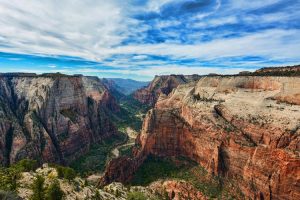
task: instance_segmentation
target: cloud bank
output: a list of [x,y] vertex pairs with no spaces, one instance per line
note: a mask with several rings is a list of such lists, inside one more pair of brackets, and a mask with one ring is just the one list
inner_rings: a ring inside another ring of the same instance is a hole
[[53,1],[47,0],[42,1],[30,0],[25,2],[16,0],[0,0],[0,67],[1,71],[38,71],[45,72],[60,71],[66,73],[83,73],[91,75],[119,77],[128,77],[138,79],[148,79],[157,74],[180,73],[233,73],[239,70],[252,70],[265,66],[289,65],[300,63],[300,12],[300,2],[292,0],[254,0],[250,1],[242,0],[237,1],[229,0],[138,0],[126,1],[122,0],[98,1],[88,0],[84,1],[76,0]]

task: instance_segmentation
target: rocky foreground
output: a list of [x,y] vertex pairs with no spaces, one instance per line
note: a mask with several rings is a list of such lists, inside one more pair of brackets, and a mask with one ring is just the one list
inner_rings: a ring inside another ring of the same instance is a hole
[[107,116],[107,112],[118,112],[119,108],[114,98],[98,77],[85,77],[80,75],[70,76],[59,74],[46,74],[42,75],[13,73],[11,74],[0,74],[0,165],[8,165],[16,162],[24,158],[29,158],[37,160],[41,163],[45,162],[68,163],[88,150],[90,145],[99,141],[104,138],[116,133],[116,129]]
[[179,86],[168,95],[160,95],[154,108],[149,111],[144,121],[142,131],[137,140],[133,158],[121,157],[110,162],[100,182],[103,186],[113,181],[129,182],[134,173],[149,155],[164,157],[182,156],[187,157],[201,165],[213,176],[219,176],[237,181],[237,185],[246,198],[257,199],[300,199],[300,112],[300,77],[264,76],[209,76],[200,78],[198,81]]
[[61,190],[63,194],[63,199],[70,200],[76,199],[81,200],[91,199],[92,200],[108,200],[147,199],[151,200],[170,199],[179,199],[191,197],[193,199],[205,200],[206,199],[201,193],[196,190],[188,182],[171,180],[165,181],[157,181],[146,187],[138,186],[125,187],[122,183],[114,182],[100,189],[95,186],[95,182],[77,177],[71,180],[67,180],[59,177],[57,169],[55,167],[51,167],[45,163],[42,167],[30,172],[23,172],[20,179],[18,181],[18,187],[17,191],[18,196],[25,200],[30,199],[33,194],[33,185],[38,176],[46,180],[42,186],[46,188],[55,181],[58,181]]

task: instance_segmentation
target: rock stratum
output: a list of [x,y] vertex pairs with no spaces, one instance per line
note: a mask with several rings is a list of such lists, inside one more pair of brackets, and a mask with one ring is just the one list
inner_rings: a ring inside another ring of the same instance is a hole
[[133,97],[140,102],[144,104],[146,104],[150,106],[154,106],[160,95],[168,95],[172,90],[178,86],[178,85],[187,83],[198,80],[200,76],[198,75],[167,75],[163,76],[155,76],[155,77],[147,87],[143,88],[140,89],[133,93]]
[[167,96],[161,94],[155,106],[148,112],[143,124],[142,130],[136,141],[133,158],[121,157],[110,162],[99,184],[104,185],[114,181],[129,182],[134,173],[149,155],[164,157],[183,156],[195,161],[213,175],[229,178],[237,182],[241,192],[249,199],[300,199],[300,77],[250,76],[208,76],[200,78],[197,82],[180,85]]
[[86,77],[79,75],[69,76],[58,74],[47,74],[41,75],[12,73],[12,74],[0,74],[0,165],[8,165],[24,158],[36,159],[41,163],[45,162],[68,163],[88,150],[90,145],[117,132],[107,116],[105,112],[116,112],[120,109],[115,100],[108,90],[97,77]]

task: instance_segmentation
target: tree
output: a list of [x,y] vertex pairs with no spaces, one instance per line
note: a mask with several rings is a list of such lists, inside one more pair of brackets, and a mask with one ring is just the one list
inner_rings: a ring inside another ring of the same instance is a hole
[[69,181],[73,180],[76,176],[76,173],[74,169],[68,167],[58,166],[56,168],[58,175],[59,178],[63,178],[69,180]]
[[92,200],[101,200],[102,199],[100,194],[98,190],[97,189],[95,193],[92,197]]
[[59,180],[54,180],[52,184],[47,188],[45,197],[47,197],[44,199],[49,200],[62,200],[64,195],[63,191],[61,190],[60,185],[58,181]]
[[66,167],[64,170],[64,178],[70,181],[74,179],[76,177],[76,173],[72,168]]
[[44,200],[45,194],[44,195],[45,191],[44,185],[45,179],[43,177],[38,175],[32,185],[32,189],[33,193],[30,199],[33,200]]
[[17,170],[21,172],[27,172],[36,170],[38,166],[38,162],[36,160],[24,159],[22,160],[21,160],[15,164],[11,166],[11,168],[15,168]]

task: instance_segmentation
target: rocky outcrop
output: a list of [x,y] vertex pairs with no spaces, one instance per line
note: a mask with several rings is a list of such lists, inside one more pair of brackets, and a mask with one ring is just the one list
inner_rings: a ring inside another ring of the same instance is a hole
[[296,66],[279,67],[269,67],[260,69],[255,71],[254,74],[257,75],[263,75],[280,76],[299,76],[300,74],[300,65],[294,65]]
[[191,82],[198,80],[200,76],[196,75],[170,75],[168,76],[155,76],[155,77],[151,83],[145,88],[140,89],[135,92],[134,91],[133,97],[140,102],[144,104],[146,104],[152,106],[155,104],[158,99],[160,95],[167,95],[175,88],[179,85]]
[[69,76],[58,74],[32,75],[34,74],[2,74],[0,78],[0,163],[3,165],[8,165],[24,158],[30,158],[39,160],[41,162],[52,162],[67,163],[88,150],[90,145],[117,132],[115,128],[107,116],[107,112],[118,112],[119,108],[114,99],[103,84],[97,77]]
[[[195,84],[180,85],[167,97],[161,97],[153,109],[149,111],[144,121],[142,132],[138,138],[133,158],[120,158],[109,165],[105,174],[101,179],[102,183],[108,183],[114,180],[129,181],[126,177],[130,178],[132,174],[141,164],[148,155],[152,155],[164,157],[177,156],[187,157],[197,162],[213,175],[223,176],[237,181],[240,189],[245,196],[252,199],[300,199],[299,183],[300,177],[300,131],[299,127],[300,121],[300,106],[296,104],[288,104],[284,102],[274,100],[275,97],[285,95],[293,95],[297,98],[299,93],[300,77],[266,77],[244,76],[210,76],[203,77]],[[120,166],[117,161],[122,163]]]
[[169,199],[176,200],[181,200],[185,199],[194,200],[204,200],[208,199],[200,192],[196,189],[189,183],[184,181],[168,180],[166,181],[158,181],[153,183],[149,186],[152,190],[156,191],[162,195],[165,194],[165,197]]
[[[18,186],[17,192],[18,196],[25,200],[33,199],[31,197],[33,193],[32,188],[35,179],[39,176],[45,179],[43,185],[46,190],[54,181],[58,182],[61,189],[64,194],[64,199],[68,200],[72,200],[76,199],[81,200],[91,199],[116,200],[126,200],[131,195],[132,200],[132,194],[137,193],[142,194],[145,199],[163,199],[159,192],[164,192],[164,183],[158,183],[152,188],[137,186],[126,187],[120,183],[115,182],[108,185],[101,189],[97,188],[92,184],[87,184],[86,179],[76,177],[71,181],[66,180],[58,176],[57,168],[50,167],[46,164],[43,164],[43,166],[34,171],[28,172],[22,172],[20,177],[21,178],[17,180]],[[182,188],[184,185],[188,190],[188,185],[182,184]]]

